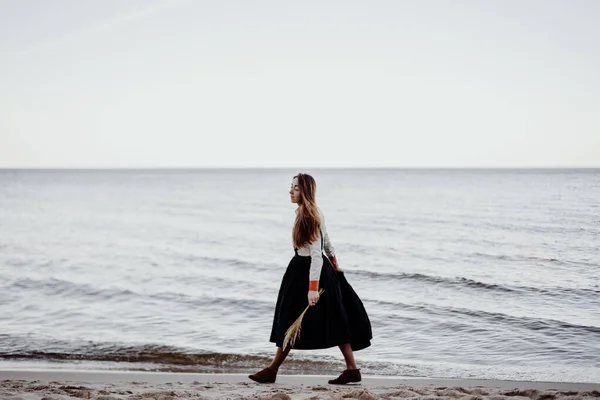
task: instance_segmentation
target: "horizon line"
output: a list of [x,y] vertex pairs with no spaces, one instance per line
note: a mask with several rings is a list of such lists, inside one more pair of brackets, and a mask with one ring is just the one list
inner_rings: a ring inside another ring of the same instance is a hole
[[306,166],[302,167],[298,166],[144,166],[136,167],[132,166],[128,167],[119,166],[87,167],[0,167],[0,171],[21,170],[42,171],[40,170],[53,171],[108,171],[112,170],[117,171],[164,170],[304,170],[310,169],[323,170],[363,170],[367,169],[374,170],[591,170],[600,169],[600,165],[596,166],[342,166],[338,167],[326,166]]

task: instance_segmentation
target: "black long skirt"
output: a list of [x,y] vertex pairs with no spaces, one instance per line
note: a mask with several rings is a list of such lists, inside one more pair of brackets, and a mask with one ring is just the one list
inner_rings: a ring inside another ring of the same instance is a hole
[[[354,351],[365,349],[371,345],[372,333],[370,321],[362,302],[346,279],[343,273],[336,272],[327,257],[323,254],[323,266],[321,272],[319,285],[324,291],[316,305],[310,308],[304,316],[299,337],[292,348],[302,350],[325,349],[344,344],[349,343]],[[290,262],[282,280],[275,309],[270,341],[282,348],[286,331],[305,309],[308,304],[307,296],[309,287],[310,257],[295,255]]]

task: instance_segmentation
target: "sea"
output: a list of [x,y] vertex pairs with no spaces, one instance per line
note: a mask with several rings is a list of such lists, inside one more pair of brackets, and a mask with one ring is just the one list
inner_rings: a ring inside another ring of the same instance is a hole
[[[47,170],[0,169],[0,369],[61,369],[161,371],[220,373],[251,373],[266,366],[276,350],[269,337],[279,284],[293,254],[291,233],[296,207],[288,198],[291,181],[296,172],[310,173],[317,181],[317,202],[325,216],[329,235],[347,279],[364,303],[373,327],[372,347],[354,353],[363,375],[497,379],[600,383],[600,169],[248,169]],[[284,374],[336,375],[345,367],[339,348],[320,350],[293,350],[280,371]]]

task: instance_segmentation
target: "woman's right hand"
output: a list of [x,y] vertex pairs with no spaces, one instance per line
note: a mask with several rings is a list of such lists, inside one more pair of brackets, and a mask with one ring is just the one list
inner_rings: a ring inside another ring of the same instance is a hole
[[313,306],[316,305],[320,297],[319,292],[317,291],[309,291],[308,294],[308,302],[309,306]]

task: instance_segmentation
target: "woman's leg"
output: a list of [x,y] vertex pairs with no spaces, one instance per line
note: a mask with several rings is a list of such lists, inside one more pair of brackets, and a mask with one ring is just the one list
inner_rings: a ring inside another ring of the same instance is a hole
[[339,347],[344,357],[346,364],[347,369],[349,370],[353,370],[358,369],[354,357],[351,345],[349,343],[345,343],[347,344],[341,345]]
[[269,367],[270,368],[277,372],[279,368],[282,364],[286,358],[289,353],[291,348],[287,346],[286,350],[282,350],[282,348],[281,347],[277,347],[276,353]]
[[354,357],[351,345],[348,343],[339,346],[340,349],[344,357],[346,364],[346,368],[338,378],[329,381],[330,384],[340,384],[357,383],[361,381],[361,375],[360,371],[357,367]]
[[328,382],[334,385],[344,385],[348,383],[357,383],[361,381],[360,371],[356,365],[356,361],[354,359],[354,354],[352,351],[352,346],[350,346],[350,342],[339,346],[346,361],[346,368],[342,374],[336,378]]
[[285,351],[278,347],[276,353],[272,361],[269,366],[258,372],[248,376],[251,379],[259,383],[275,383],[277,374],[279,368],[286,358],[290,351],[289,346]]

